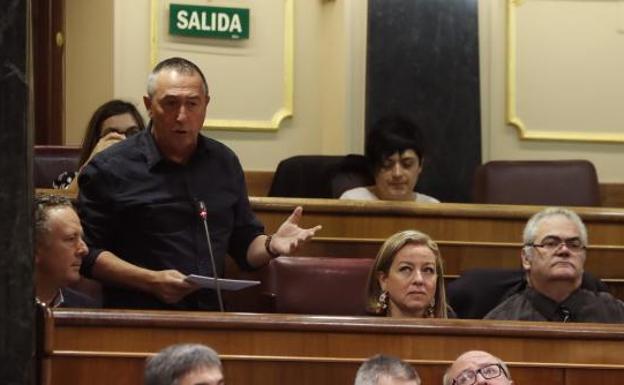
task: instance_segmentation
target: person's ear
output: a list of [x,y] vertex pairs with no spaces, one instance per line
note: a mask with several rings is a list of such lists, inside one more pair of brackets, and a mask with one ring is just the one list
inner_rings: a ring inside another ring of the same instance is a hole
[[378,271],[377,273],[377,277],[378,283],[382,291],[386,291],[387,274],[386,273],[382,271]]
[[531,267],[532,259],[532,253],[526,250],[526,246],[525,248],[524,246],[521,252],[521,258],[522,266],[524,271],[529,271]]
[[152,117],[152,113],[151,110],[152,106],[152,102],[150,97],[146,95],[143,98],[144,105],[147,111],[150,118]]

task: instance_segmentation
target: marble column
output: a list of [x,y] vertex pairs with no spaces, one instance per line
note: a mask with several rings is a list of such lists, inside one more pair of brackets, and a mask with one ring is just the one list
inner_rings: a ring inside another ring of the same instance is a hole
[[435,197],[444,202],[469,202],[471,198],[471,187],[474,170],[481,162],[481,143],[478,23],[478,0],[369,0],[366,113],[367,127],[387,114],[399,114],[407,117],[419,125],[426,139],[424,168],[415,190]]
[[0,384],[11,385],[34,384],[33,366],[34,327],[32,241],[32,222],[31,209],[33,192],[31,178],[31,131],[29,127],[29,88],[27,31],[29,2],[25,0],[4,0],[0,9]]

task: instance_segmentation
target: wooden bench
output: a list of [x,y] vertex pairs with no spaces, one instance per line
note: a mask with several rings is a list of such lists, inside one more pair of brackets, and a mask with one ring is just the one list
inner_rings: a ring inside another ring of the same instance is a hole
[[[316,237],[299,251],[300,256],[363,257],[374,258],[385,238],[398,231],[410,228],[421,230],[432,236],[440,246],[445,263],[445,273],[452,277],[460,275],[465,270],[478,267],[497,268],[516,268],[520,266],[521,235],[525,224],[529,217],[544,208],[538,206],[454,204],[419,204],[396,202],[363,202],[314,199],[268,198],[251,198],[252,207],[269,232],[274,231],[296,205],[304,206],[303,226],[322,224],[323,228]],[[607,208],[574,208],[584,221],[588,229],[590,243],[586,265],[586,270],[605,281],[615,295],[624,300],[624,210]]]
[[352,385],[357,368],[367,357],[380,352],[401,357],[414,365],[422,376],[423,384],[439,384],[444,370],[460,353],[472,349],[488,350],[506,361],[517,384],[575,385],[590,383],[606,385],[619,385],[624,377],[624,325],[570,324],[497,321],[391,319],[371,317],[317,317],[273,314],[251,314],[187,312],[129,311],[88,311],[56,310],[45,320],[44,369],[50,385],[76,385],[141,384],[145,358],[170,344],[186,342],[203,343],[213,347],[219,352],[223,361],[227,383],[255,385],[315,385],[319,384]]
[[[456,204],[418,204],[399,202],[366,202],[314,199],[251,197],[251,206],[264,224],[268,233],[274,232],[297,204],[304,207],[302,226],[323,225],[323,229],[296,254],[306,256],[374,258],[385,238],[397,231],[413,227],[432,236],[440,246],[445,263],[445,271],[449,279],[456,277],[466,270],[474,268],[515,268],[520,266],[521,233],[528,218],[544,207],[538,206]],[[574,208],[584,221],[588,229],[590,243],[588,247],[587,270],[608,284],[612,293],[624,300],[624,209],[606,208]],[[230,263],[227,268],[227,276],[236,277],[242,274]],[[76,197],[63,191],[39,189],[38,191]]]

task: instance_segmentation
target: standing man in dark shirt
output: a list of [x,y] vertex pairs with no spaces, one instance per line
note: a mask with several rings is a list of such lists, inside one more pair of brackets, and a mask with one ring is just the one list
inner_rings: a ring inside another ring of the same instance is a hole
[[250,269],[262,266],[275,256],[294,252],[300,244],[313,236],[320,226],[304,230],[298,226],[302,211],[299,206],[272,236],[265,235],[263,227],[250,209],[242,168],[235,154],[223,144],[200,134],[210,97],[207,83],[200,69],[190,61],[180,58],[170,58],[158,64],[150,74],[144,102],[151,119],[150,128],[98,154],[82,171],[79,180],[80,192],[78,200],[87,242],[92,248],[83,265],[83,273],[104,282],[104,306],[130,308],[217,309],[214,291],[199,288],[185,279],[188,274],[213,275],[204,228],[198,212],[199,201],[205,203],[210,237],[218,275],[223,276],[225,255],[230,254],[242,268]]
[[524,245],[521,254],[522,265],[527,278],[528,286],[522,291],[510,297],[487,314],[486,319],[544,321],[577,322],[592,322],[615,323],[624,322],[624,304],[606,292],[591,291],[581,287],[588,239],[585,226],[577,214],[565,208],[552,207],[543,210],[530,218],[525,227],[523,237]]

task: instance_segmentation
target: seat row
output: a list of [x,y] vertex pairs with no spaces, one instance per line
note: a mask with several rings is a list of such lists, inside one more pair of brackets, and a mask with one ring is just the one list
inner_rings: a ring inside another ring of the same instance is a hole
[[[600,206],[600,193],[596,170],[591,162],[584,160],[563,160],[559,161],[492,161],[478,167],[475,173],[473,185],[473,203],[554,205],[571,206]],[[369,174],[365,159],[362,155],[351,154],[346,156],[305,155],[290,157],[280,162],[273,176],[268,195],[278,197],[336,198],[350,188],[372,184],[372,178]],[[69,146],[35,146],[33,167],[34,175],[34,187],[39,188],[52,188],[52,181],[65,171],[76,171],[81,148]]]

